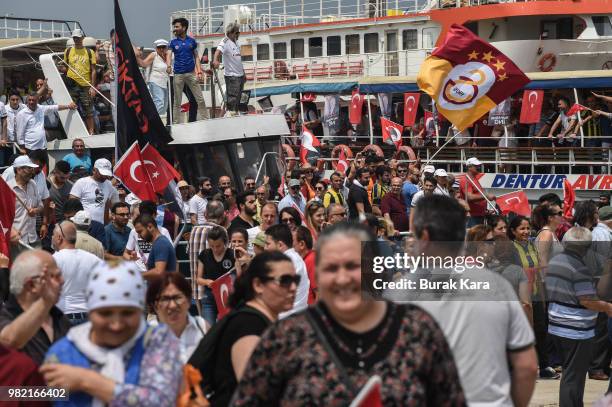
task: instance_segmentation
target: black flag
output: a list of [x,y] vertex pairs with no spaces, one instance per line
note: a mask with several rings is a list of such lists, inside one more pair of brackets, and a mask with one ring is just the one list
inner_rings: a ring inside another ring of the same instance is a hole
[[121,12],[118,0],[114,0],[114,8],[116,43],[115,47],[116,57],[117,96],[116,153],[118,158],[137,140],[142,147],[148,142],[157,147],[164,145],[173,140],[160,118],[139,68],[136,58]]

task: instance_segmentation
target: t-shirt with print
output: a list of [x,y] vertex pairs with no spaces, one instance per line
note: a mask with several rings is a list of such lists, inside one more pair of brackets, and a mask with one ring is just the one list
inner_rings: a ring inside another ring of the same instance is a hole
[[[147,270],[146,266],[148,259],[150,253],[152,248],[152,243],[144,241],[138,234],[135,229],[131,229],[125,249],[129,251],[133,251],[136,252],[137,258],[136,263],[143,272]],[[171,237],[167,229],[161,226],[158,226],[158,230],[159,230],[161,234],[171,241]]]
[[224,73],[225,76],[230,76],[239,77],[244,75],[244,72],[241,60],[240,46],[236,43],[227,37],[226,37],[221,40],[217,48],[223,55]]
[[149,254],[147,262],[147,269],[149,270],[154,268],[156,262],[162,261],[166,261],[166,272],[172,272],[176,271],[176,255],[174,247],[169,239],[164,236],[159,236],[152,244],[150,253]]
[[106,207],[106,202],[111,200],[114,188],[110,181],[106,180],[102,182],[98,182],[91,177],[87,177],[79,179],[75,182],[69,194],[79,199],[83,205],[83,209],[87,211],[92,219],[104,224],[104,218]]
[[193,52],[197,49],[197,42],[191,37],[187,36],[184,40],[180,38],[174,38],[169,45],[170,49],[174,54],[174,73],[179,74],[190,73],[194,71],[195,67],[195,60]]
[[204,266],[204,278],[215,280],[227,273],[234,267],[235,260],[233,250],[229,249],[226,249],[223,257],[219,262],[215,259],[211,249],[207,249],[198,254],[198,259]]
[[88,82],[91,77],[91,64],[95,65],[97,61],[96,62],[95,52],[91,51],[84,47],[80,49],[73,47],[66,49],[64,56],[65,61],[67,62],[70,68],[68,68],[67,76],[75,81],[80,86],[89,86]]

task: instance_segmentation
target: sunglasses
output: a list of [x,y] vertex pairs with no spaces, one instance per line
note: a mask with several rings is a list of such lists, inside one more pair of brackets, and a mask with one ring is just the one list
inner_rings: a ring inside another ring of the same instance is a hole
[[296,274],[295,275],[285,274],[285,275],[274,277],[266,277],[262,280],[267,281],[273,281],[281,287],[286,289],[291,288],[291,285],[294,284],[298,286],[301,280],[301,276]]
[[398,168],[397,172],[400,173],[407,173],[407,170],[399,170]]
[[318,191],[323,191],[324,189],[324,187],[316,187],[315,189]]
[[561,216],[563,216],[563,211],[559,211],[559,212],[554,213],[554,215]]
[[295,224],[297,222],[292,218],[282,218],[281,221],[283,223],[291,224]]

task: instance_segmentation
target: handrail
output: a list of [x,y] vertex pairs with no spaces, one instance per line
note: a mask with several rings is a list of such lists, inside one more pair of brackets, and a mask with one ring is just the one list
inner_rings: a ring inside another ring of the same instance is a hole
[[[72,30],[76,28],[83,29],[77,20],[69,20],[47,19],[1,16],[0,21],[4,23],[0,25],[0,34],[4,32],[3,38],[41,38],[68,37]],[[27,22],[27,27],[21,26],[20,22]],[[9,33],[14,34],[12,37]],[[13,22],[15,24],[9,24]]]

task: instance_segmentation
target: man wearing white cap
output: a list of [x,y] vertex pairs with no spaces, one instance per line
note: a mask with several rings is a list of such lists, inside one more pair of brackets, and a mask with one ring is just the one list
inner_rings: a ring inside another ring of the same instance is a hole
[[112,166],[109,160],[102,158],[95,161],[92,176],[82,178],[76,181],[70,193],[70,198],[75,198],[81,201],[84,209],[90,214],[92,219],[103,224],[108,223],[109,215],[109,210],[112,203],[113,196],[118,197],[109,179],[113,177]]
[[434,194],[448,196],[450,196],[448,190],[448,175],[446,170],[440,168],[434,172],[434,176],[437,181],[437,185],[435,191],[434,189]]
[[467,169],[466,176],[460,180],[460,192],[461,196],[468,204],[470,208],[470,216],[468,219],[468,227],[469,227],[484,223],[485,216],[487,215],[487,198],[490,202],[495,200],[495,196],[490,194],[484,194],[484,190],[478,181],[479,168],[482,164],[479,159],[475,157],[471,157],[466,162]]
[[161,39],[157,39],[154,43],[156,51],[149,54],[146,58],[142,59],[140,50],[136,50],[136,55],[139,65],[145,69],[144,77],[159,115],[165,115],[167,110],[169,73],[167,73],[166,54],[168,47],[168,41]]
[[15,174],[14,178],[6,181],[8,186],[15,192],[16,196],[15,216],[13,226],[14,231],[16,231],[21,241],[32,246],[40,246],[40,241],[36,232],[36,216],[42,213],[43,209],[42,201],[35,183],[32,179],[34,174],[34,169],[38,168],[38,165],[33,163],[28,156],[23,155],[16,158],[13,164]]
[[95,88],[96,84],[96,59],[95,52],[83,46],[84,33],[78,28],[72,31],[72,38],[75,46],[67,48],[64,52],[63,59],[67,65],[68,70],[67,75],[67,86],[74,103],[79,102],[86,117],[86,121],[89,134],[94,134],[93,105],[93,98],[96,94]]

